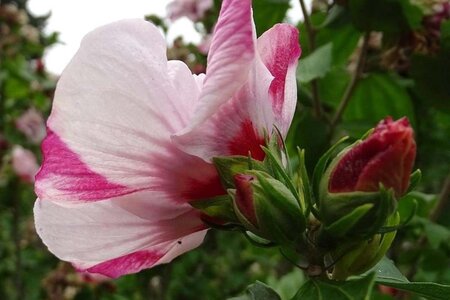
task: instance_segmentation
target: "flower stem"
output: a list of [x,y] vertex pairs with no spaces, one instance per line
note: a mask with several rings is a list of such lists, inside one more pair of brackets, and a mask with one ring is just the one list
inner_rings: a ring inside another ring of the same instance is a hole
[[304,0],[299,0],[301,8],[304,18],[305,28],[306,28],[309,45],[309,49],[311,53],[315,48],[315,30],[312,25],[311,22],[310,18],[308,14]]
[[[299,0],[301,8],[304,18],[304,22],[307,34],[308,41],[310,53],[312,53],[315,49],[315,30],[311,22],[310,17],[308,14],[304,0]],[[318,83],[317,79],[313,79],[311,82],[312,96],[315,115],[320,118],[322,114],[322,108],[321,101],[319,96],[318,87]]]
[[361,78],[365,62],[366,55],[368,47],[370,36],[370,32],[366,32],[363,38],[363,42],[360,54],[358,58],[357,63],[356,69],[348,85],[347,86],[339,105],[339,106],[331,122],[331,131],[333,132],[337,124],[340,120],[351,98],[359,80]]

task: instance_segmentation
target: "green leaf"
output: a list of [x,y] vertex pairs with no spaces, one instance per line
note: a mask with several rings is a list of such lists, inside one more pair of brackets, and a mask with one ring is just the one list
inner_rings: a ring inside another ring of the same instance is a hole
[[297,70],[297,80],[302,83],[307,83],[314,79],[324,77],[330,69],[332,61],[332,52],[333,46],[331,42],[317,49],[312,53],[305,58],[302,58],[299,63]]
[[357,280],[340,281],[320,280],[311,279],[301,287],[297,294],[291,300],[326,300],[330,299],[337,300],[370,300],[372,291],[374,284],[375,274],[370,274]]
[[450,294],[450,285],[447,285],[430,282],[409,282],[407,278],[399,271],[392,261],[385,257],[369,272],[376,272],[376,282],[380,284],[390,286],[399,289],[411,292],[424,297],[431,300],[446,300]]
[[426,194],[415,191],[413,191],[402,197],[398,202],[398,210],[401,216],[402,220],[406,219],[410,214],[411,211],[414,210],[414,206],[418,206],[416,212],[417,216],[427,218],[437,198],[436,195],[430,194]]
[[256,26],[257,33],[259,37],[263,33],[269,29],[274,25],[283,21],[290,6],[289,4],[289,0],[255,0],[252,5],[253,9],[253,16]]
[[344,66],[338,66],[332,68],[326,75],[324,78],[319,79],[319,95],[321,99],[326,104],[334,108],[338,106],[350,80],[350,74]]
[[[321,46],[331,42],[332,44],[332,66],[347,66],[348,60],[351,54],[353,54],[361,36],[361,32],[356,29],[351,22],[350,14],[346,11],[344,11],[335,18],[333,22],[322,28],[317,32],[316,41],[317,45]],[[335,4],[332,8],[337,8],[341,6]],[[331,9],[329,16],[330,16],[334,9]]]
[[284,275],[280,278],[275,275],[270,276],[266,282],[279,294],[282,299],[291,299],[295,295],[299,288],[298,288],[306,279],[304,273],[298,268],[294,268],[292,271]]
[[245,295],[240,296],[227,299],[229,300],[281,300],[280,296],[276,293],[273,289],[261,282],[257,281],[257,282],[247,287],[245,294]]
[[418,7],[411,4],[409,0],[379,0],[375,1],[371,0],[349,0],[349,7],[353,22],[356,28],[363,31],[381,31],[389,33],[398,33],[418,28],[421,24],[422,18],[422,11]]
[[416,220],[417,220],[422,224],[423,224],[426,235],[429,242],[432,248],[436,249],[444,242],[450,242],[450,230],[443,226],[435,223],[429,220],[429,219],[417,217]]
[[375,124],[389,115],[396,119],[407,116],[413,125],[415,123],[414,112],[412,102],[407,90],[398,83],[392,75],[378,73],[380,74],[372,74],[361,80],[356,87],[353,95],[350,100],[349,104],[343,116],[343,121],[348,122],[359,121],[363,120],[370,123]]

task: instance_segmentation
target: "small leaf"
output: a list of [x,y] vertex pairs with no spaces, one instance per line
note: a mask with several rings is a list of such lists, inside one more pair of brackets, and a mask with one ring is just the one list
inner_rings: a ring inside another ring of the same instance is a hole
[[257,281],[257,282],[247,287],[245,294],[245,295],[240,296],[227,299],[229,300],[281,300],[280,296],[276,293],[273,289],[261,282]]
[[371,294],[374,284],[374,274],[370,274],[355,280],[341,281],[319,280],[311,279],[303,285],[297,293],[291,300],[326,300],[330,299],[337,300],[371,300]]
[[310,82],[311,80],[324,77],[331,68],[332,58],[332,43],[329,43],[317,49],[307,57],[300,60],[299,65],[297,71],[297,78],[299,82],[304,83]]
[[450,230],[443,226],[435,223],[425,218],[419,218],[418,216],[417,220],[423,224],[426,235],[429,242],[432,248],[436,249],[444,242],[450,242]]
[[376,272],[376,282],[380,284],[411,292],[424,297],[431,300],[446,300],[450,294],[450,285],[447,285],[429,282],[409,282],[407,278],[400,272],[390,259],[385,257],[373,268],[369,272]]
[[389,115],[396,119],[407,116],[413,125],[415,124],[415,117],[414,110],[411,98],[407,91],[398,81],[393,75],[378,73],[373,73],[361,79],[355,89],[348,106],[343,115],[343,119],[346,130],[349,124],[363,120],[367,122],[375,123]]

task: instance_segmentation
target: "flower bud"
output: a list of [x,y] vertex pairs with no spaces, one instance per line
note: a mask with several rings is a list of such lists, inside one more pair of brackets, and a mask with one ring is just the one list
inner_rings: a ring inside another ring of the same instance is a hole
[[290,190],[282,183],[263,172],[254,171],[249,174],[238,174],[234,176],[236,190],[228,190],[233,197],[236,214],[246,229],[259,236],[270,241],[285,245],[295,245],[300,239],[305,228],[306,221],[299,204],[297,200]]
[[413,135],[413,131],[406,118],[394,121],[389,117],[380,122],[368,138],[346,149],[336,159],[336,163],[330,164],[333,166],[328,184],[328,189],[330,193],[343,193],[357,191],[370,192],[374,192],[378,191],[381,183],[386,189],[393,188],[397,197],[402,196],[406,191],[409,185],[409,180],[416,152],[416,146]]
[[325,226],[326,237],[328,241],[332,239],[336,241],[344,236],[351,239],[356,236],[366,238],[376,233],[380,227],[384,225],[389,217],[395,212],[397,200],[406,193],[409,186],[411,173],[416,151],[416,146],[413,136],[413,131],[406,118],[394,121],[389,117],[379,123],[366,139],[357,142],[341,151],[332,161],[326,169],[320,182],[319,193],[319,207],[321,219]]
[[251,175],[241,174],[237,174],[234,178],[236,189],[234,200],[237,207],[237,211],[245,218],[245,222],[247,222],[256,228],[258,227],[254,204],[253,189],[251,185],[255,178],[255,177]]
[[[351,244],[343,244],[337,249],[333,255],[336,260],[332,274],[333,279],[340,280],[344,280],[348,277],[354,275],[358,275],[369,270],[378,263],[381,258],[385,255],[396,235],[396,231],[392,231],[384,234],[375,234],[369,239]],[[389,218],[385,226],[395,226],[399,224],[400,218],[398,212]]]

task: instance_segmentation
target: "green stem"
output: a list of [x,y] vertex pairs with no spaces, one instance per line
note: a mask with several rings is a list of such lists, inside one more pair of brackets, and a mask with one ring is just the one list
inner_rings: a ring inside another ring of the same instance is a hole
[[[299,0],[301,8],[304,18],[304,22],[307,34],[309,46],[310,54],[315,50],[315,34],[316,32],[312,24],[306,8],[305,2],[303,0]],[[316,117],[321,117],[322,113],[322,108],[321,101],[319,96],[318,83],[317,78],[311,81],[312,97],[314,110]]]
[[304,18],[304,22],[307,33],[308,40],[309,44],[309,48],[310,52],[314,51],[315,47],[315,30],[312,25],[310,18],[310,16],[308,14],[305,3],[303,0],[299,0],[302,11]]
[[345,91],[334,116],[331,122],[331,132],[335,132],[333,131],[340,120],[345,110],[346,109],[355,89],[362,75],[364,67],[366,55],[368,47],[370,36],[370,32],[366,32],[364,35],[363,40],[361,51],[358,58],[357,63],[356,69],[348,85],[347,86]]

